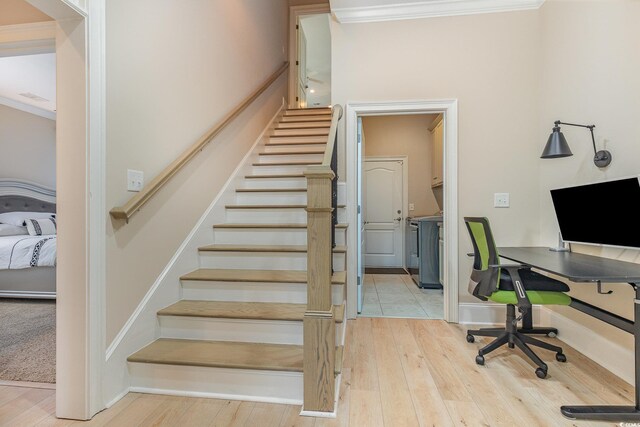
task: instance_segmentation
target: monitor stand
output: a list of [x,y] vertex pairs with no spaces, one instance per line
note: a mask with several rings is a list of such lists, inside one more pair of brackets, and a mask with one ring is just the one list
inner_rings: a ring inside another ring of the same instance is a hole
[[559,252],[570,252],[570,249],[565,247],[565,243],[562,239],[561,233],[558,233],[558,246],[556,247],[550,247],[549,249],[550,251]]

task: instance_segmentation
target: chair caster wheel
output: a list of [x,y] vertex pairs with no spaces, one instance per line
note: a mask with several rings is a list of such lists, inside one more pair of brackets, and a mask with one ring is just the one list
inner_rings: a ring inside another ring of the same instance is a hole
[[475,359],[476,364],[483,366],[485,364],[485,360],[484,356],[480,355],[477,355]]
[[535,372],[537,377],[541,379],[542,379],[546,378],[547,374],[547,370],[543,370],[542,368],[537,368]]
[[565,363],[567,360],[566,355],[565,355],[562,353],[556,353],[556,360],[559,362]]
[[475,341],[475,337],[473,335],[469,334],[467,334],[466,339],[467,342],[470,343],[474,343]]
[[554,332],[549,332],[548,334],[547,332],[547,337],[554,338],[558,335]]

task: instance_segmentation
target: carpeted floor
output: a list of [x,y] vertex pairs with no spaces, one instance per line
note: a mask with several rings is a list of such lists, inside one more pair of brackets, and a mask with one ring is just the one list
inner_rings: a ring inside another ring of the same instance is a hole
[[56,358],[55,325],[56,311],[55,301],[44,300],[0,299],[0,380],[55,383],[55,362]]

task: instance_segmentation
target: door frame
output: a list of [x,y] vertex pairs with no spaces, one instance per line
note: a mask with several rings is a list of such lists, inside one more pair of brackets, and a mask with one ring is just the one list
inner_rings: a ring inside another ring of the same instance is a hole
[[[26,0],[32,5],[54,19],[56,27],[55,32],[58,106],[65,105],[57,113],[56,125],[57,163],[56,195],[58,202],[59,225],[64,234],[58,241],[57,301],[56,336],[56,417],[61,418],[87,420],[106,407],[102,391],[105,361],[105,341],[106,223],[107,219],[105,170],[106,124],[105,0]],[[62,170],[72,170],[75,174],[60,174]],[[60,130],[65,134],[61,139],[57,134]],[[73,228],[67,225],[75,220]]]
[[[357,210],[357,192],[360,184],[356,173],[359,160],[357,153],[357,120],[358,116],[380,115],[432,114],[444,113],[444,202],[445,248],[444,261],[445,265],[444,320],[453,323],[458,323],[458,308],[459,291],[458,274],[459,254],[458,187],[457,153],[458,149],[458,99],[439,100],[364,102],[350,102],[346,104],[345,112],[346,122],[346,149],[347,201],[347,218],[349,223],[355,225],[347,229],[347,265],[357,266],[357,229],[358,225]],[[352,319],[357,317],[357,267],[347,270],[347,316]]]
[[[406,268],[405,257],[405,247],[404,243],[405,235],[405,228],[402,224],[406,218],[408,211],[408,172],[409,160],[407,155],[399,155],[395,156],[363,156],[363,162],[372,161],[403,161],[402,174],[403,174],[402,179],[403,190],[402,199],[403,221],[401,221],[401,238],[403,243],[401,246],[401,259],[402,267]],[[364,259],[364,250],[362,255]],[[365,148],[363,145],[363,153]]]
[[[288,108],[295,108],[296,104],[298,71],[296,63],[298,54],[297,43],[297,25],[301,16],[327,13],[331,13],[330,7],[329,5],[317,4],[318,5],[292,6],[289,9],[289,55],[290,71],[289,73]],[[296,70],[293,72],[290,70]]]

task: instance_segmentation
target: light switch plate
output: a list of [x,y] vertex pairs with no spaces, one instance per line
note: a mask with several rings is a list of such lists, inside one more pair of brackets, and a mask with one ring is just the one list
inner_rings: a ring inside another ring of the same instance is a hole
[[144,183],[144,175],[142,171],[132,170],[127,170],[127,190],[133,192],[138,192],[142,190]]
[[509,208],[510,204],[510,194],[508,193],[495,193],[494,196],[494,207],[499,208]]
[[410,203],[409,206],[409,211],[414,211],[415,209],[415,205],[412,203]]

